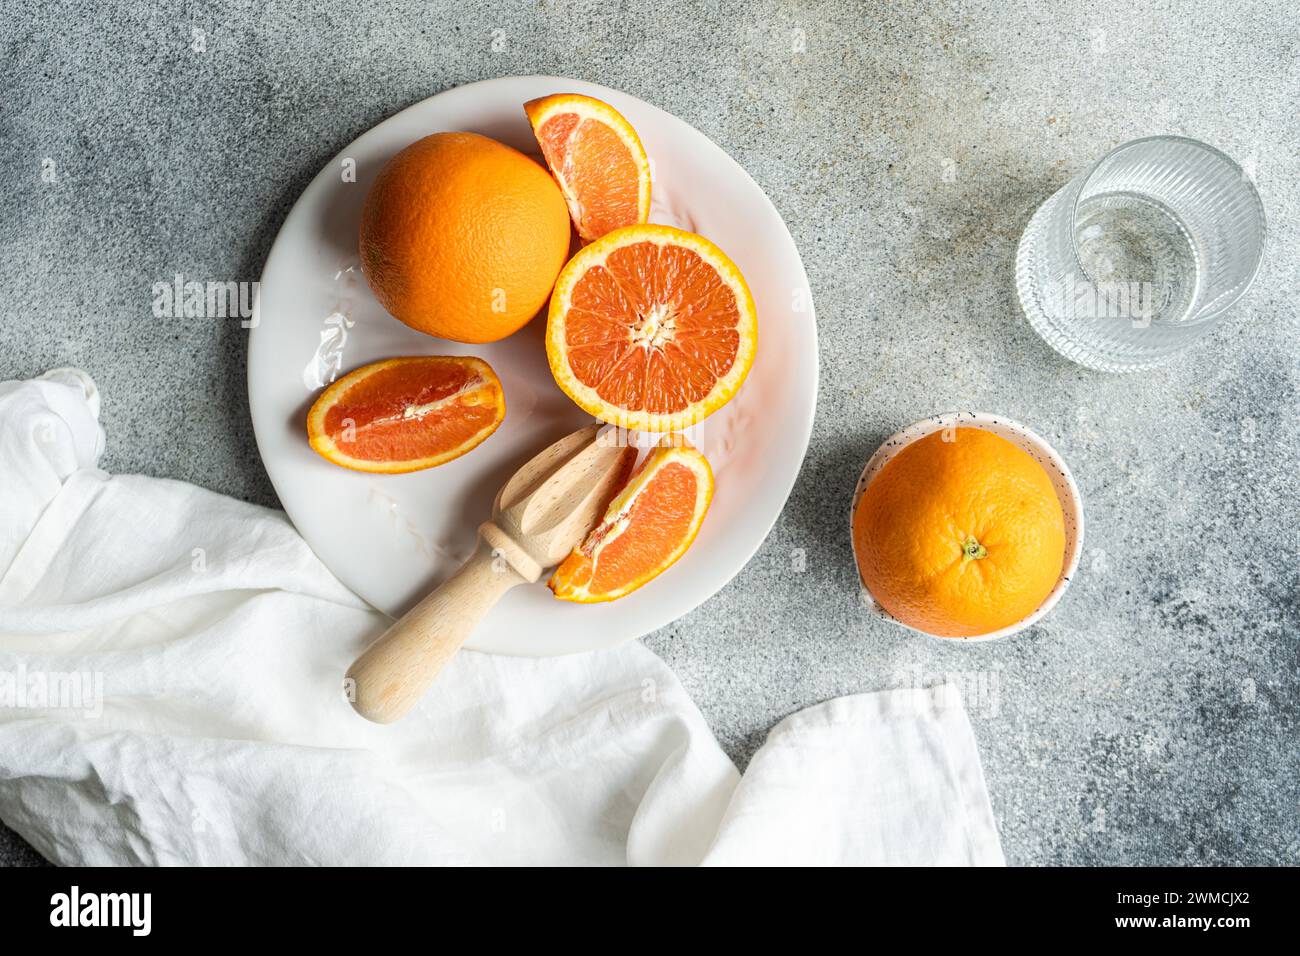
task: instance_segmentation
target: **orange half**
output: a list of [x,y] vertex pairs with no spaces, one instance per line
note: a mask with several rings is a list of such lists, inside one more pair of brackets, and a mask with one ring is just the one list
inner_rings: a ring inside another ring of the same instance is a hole
[[463,356],[424,356],[387,359],[358,368],[333,383],[322,393],[307,415],[307,431],[311,447],[332,463],[361,472],[402,473],[435,467],[466,454],[492,434],[506,416],[502,385],[492,368],[479,358]]
[[547,357],[556,382],[580,407],[601,420],[629,429],[660,432],[684,430],[726,404],[737,392],[752,366],[757,344],[757,316],[753,299],[742,273],[718,247],[703,237],[668,226],[649,224],[618,229],[584,248],[562,269],[552,296],[547,325]]
[[685,553],[695,538],[711,502],[714,484],[711,468],[703,455],[680,436],[665,436],[624,488],[611,502],[601,521],[555,571],[547,584],[558,599],[581,603],[609,602],[633,592],[665,571]]
[[590,242],[619,227],[647,222],[650,209],[651,185],[650,163],[636,131],[617,110],[600,100],[577,94],[557,94],[526,102],[524,108],[548,166],[566,200],[575,229],[585,242]]

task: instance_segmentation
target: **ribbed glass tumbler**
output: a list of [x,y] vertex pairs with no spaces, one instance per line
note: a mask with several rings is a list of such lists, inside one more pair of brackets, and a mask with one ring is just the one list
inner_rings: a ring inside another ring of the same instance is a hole
[[1031,325],[1058,352],[1083,366],[1106,371],[1133,371],[1157,366],[1210,331],[1249,288],[1262,263],[1266,234],[1265,210],[1253,185],[1240,166],[1214,148],[1184,137],[1160,136],[1132,141],[1114,149],[1052,196],[1035,212],[1019,243],[1016,266],[1019,303]]

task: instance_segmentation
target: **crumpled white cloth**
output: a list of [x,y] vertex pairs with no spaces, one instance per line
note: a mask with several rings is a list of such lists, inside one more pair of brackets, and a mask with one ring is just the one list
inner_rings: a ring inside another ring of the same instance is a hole
[[782,720],[741,778],[668,668],[638,641],[604,652],[541,661],[461,652],[417,711],[396,726],[373,726],[352,713],[341,692],[341,674],[387,621],[344,588],[318,561],[283,515],[171,480],[106,474],[95,465],[104,445],[95,386],[83,372],[60,369],[34,381],[0,383],[0,818],[51,860],[65,864],[1001,864],[1003,860],[969,724],[955,690],[895,691],[836,699]]

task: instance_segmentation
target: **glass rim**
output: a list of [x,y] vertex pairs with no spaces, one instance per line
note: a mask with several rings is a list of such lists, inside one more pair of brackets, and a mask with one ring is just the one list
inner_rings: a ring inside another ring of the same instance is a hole
[[1178,324],[1184,327],[1194,326],[1218,317],[1239,302],[1253,285],[1262,268],[1269,235],[1269,227],[1265,208],[1254,181],[1237,162],[1221,150],[1194,138],[1175,134],[1158,134],[1125,141],[1108,151],[1088,166],[1078,177],[1078,187],[1071,202],[1070,219],[1070,245],[1075,264],[1081,274],[1094,282],[1083,265],[1078,245],[1077,230],[1078,208],[1085,186],[1103,164],[1123,151],[1136,146],[1157,142],[1186,144],[1213,155],[1235,170],[1253,198],[1261,228],[1260,249],[1250,273],[1243,283],[1240,291],[1221,306],[1188,322]]

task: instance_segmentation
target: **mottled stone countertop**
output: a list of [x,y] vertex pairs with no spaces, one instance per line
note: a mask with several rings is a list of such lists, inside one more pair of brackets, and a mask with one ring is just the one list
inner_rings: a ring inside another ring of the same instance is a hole
[[[1292,1],[970,0],[955,3],[750,0],[644,4],[462,2],[162,5],[103,1],[70,16],[45,0],[8,4],[0,57],[7,83],[0,132],[5,214],[0,219],[0,379],[32,376],[59,364],[87,368],[103,390],[108,470],[174,477],[256,502],[277,504],[255,449],[245,391],[246,334],[235,321],[153,318],[150,287],[175,275],[254,281],[288,208],[315,172],[349,140],[407,104],[468,81],[509,74],[564,74],[621,88],[683,117],[731,153],[772,197],[800,247],[817,303],[822,373],[813,442],[789,504],[765,546],[731,584],[703,607],[645,640],[676,670],[730,753],[743,764],[778,718],[817,700],[951,675],[963,683],[1007,857],[1013,864],[1300,863],[1300,749],[1297,745],[1300,615],[1300,326],[1295,305],[1300,244],[1300,23]],[[1167,369],[1124,378],[1091,373],[1055,357],[1019,316],[1012,289],[1014,245],[1033,208],[1091,159],[1124,140],[1157,132],[1182,133],[1220,146],[1255,175],[1273,228],[1265,273],[1230,323]],[[957,407],[998,412],[1028,424],[1059,448],[1079,480],[1088,516],[1083,566],[1064,601],[1042,625],[1007,642],[970,646],[910,638],[860,608],[845,522],[856,473],[885,435],[924,415]],[[0,861],[37,860],[15,835],[0,830]]]

